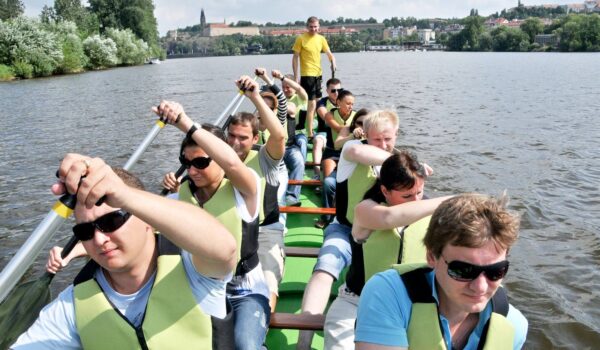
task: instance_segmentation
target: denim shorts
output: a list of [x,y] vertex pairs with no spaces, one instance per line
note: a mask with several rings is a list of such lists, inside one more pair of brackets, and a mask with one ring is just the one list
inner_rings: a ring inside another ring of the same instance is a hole
[[346,267],[350,265],[352,256],[350,243],[351,235],[351,227],[341,224],[335,221],[324,230],[324,241],[320,251],[314,271],[323,271],[328,273],[334,277],[337,280],[341,271]]

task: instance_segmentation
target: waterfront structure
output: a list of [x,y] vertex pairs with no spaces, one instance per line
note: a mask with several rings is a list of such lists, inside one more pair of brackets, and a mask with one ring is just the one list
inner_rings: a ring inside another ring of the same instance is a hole
[[535,34],[534,42],[540,45],[545,46],[550,46],[554,47],[558,46],[559,42],[559,38],[557,35],[553,34],[537,34],[536,36]]
[[412,35],[416,30],[417,32],[417,26],[407,27],[399,26],[401,27],[392,27],[384,29],[383,34],[383,38],[386,39],[397,39],[405,37]]
[[435,31],[434,31],[430,29],[418,29],[417,32],[418,37],[420,42],[423,44],[427,45],[431,43],[431,42],[435,42]]

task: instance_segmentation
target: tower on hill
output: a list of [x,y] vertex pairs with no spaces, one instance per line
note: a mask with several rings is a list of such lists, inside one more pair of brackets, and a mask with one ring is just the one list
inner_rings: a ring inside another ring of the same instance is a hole
[[206,21],[205,14],[203,8],[201,9],[200,22],[200,31],[203,32],[206,26]]

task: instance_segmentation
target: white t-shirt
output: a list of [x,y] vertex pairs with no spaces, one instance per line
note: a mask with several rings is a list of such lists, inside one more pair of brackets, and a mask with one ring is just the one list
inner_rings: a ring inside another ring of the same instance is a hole
[[[74,294],[73,285],[70,285],[52,302],[43,309],[35,322],[25,333],[21,335],[11,349],[54,349],[58,350],[69,349],[81,349],[82,345],[77,330],[75,319]],[[225,294],[226,296],[225,285],[231,278],[231,274],[223,280],[215,279],[200,274],[193,265],[191,254],[186,251],[182,251],[181,256],[186,275],[193,294],[199,306],[204,313],[220,318],[225,317],[226,313]],[[141,323],[156,274],[156,271],[142,288],[135,293],[128,295],[121,294],[115,291],[105,277],[101,269],[97,269],[95,277],[110,302],[132,323],[137,326]]]

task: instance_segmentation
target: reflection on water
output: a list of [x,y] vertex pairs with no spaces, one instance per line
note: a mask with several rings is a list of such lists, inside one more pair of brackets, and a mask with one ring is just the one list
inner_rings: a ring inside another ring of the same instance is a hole
[[[413,149],[436,170],[428,185],[430,195],[477,191],[499,195],[505,188],[511,196],[511,207],[522,215],[521,238],[511,252],[511,270],[506,281],[512,303],[524,312],[531,324],[526,348],[594,349],[600,342],[600,271],[600,168],[598,138],[600,127],[597,117],[600,106],[600,54],[422,53],[338,53],[339,76],[344,86],[356,95],[356,108],[396,108],[401,118],[400,144]],[[68,76],[0,84],[3,126],[0,130],[0,267],[4,266],[49,209],[54,199],[49,191],[59,159],[67,152],[78,152],[103,157],[111,164],[122,165],[153,125],[155,118],[149,110],[163,98],[181,102],[190,116],[199,121],[212,121],[235,95],[233,79],[259,65],[289,71],[290,55],[171,60],[161,64]],[[168,125],[132,170],[140,175],[150,189],[157,191],[163,174],[177,168],[177,148],[182,135]],[[70,281],[80,262],[58,276],[53,288],[58,291]],[[51,244],[63,243],[70,230],[66,224]],[[38,274],[43,268],[46,256],[39,256],[30,275]]]

